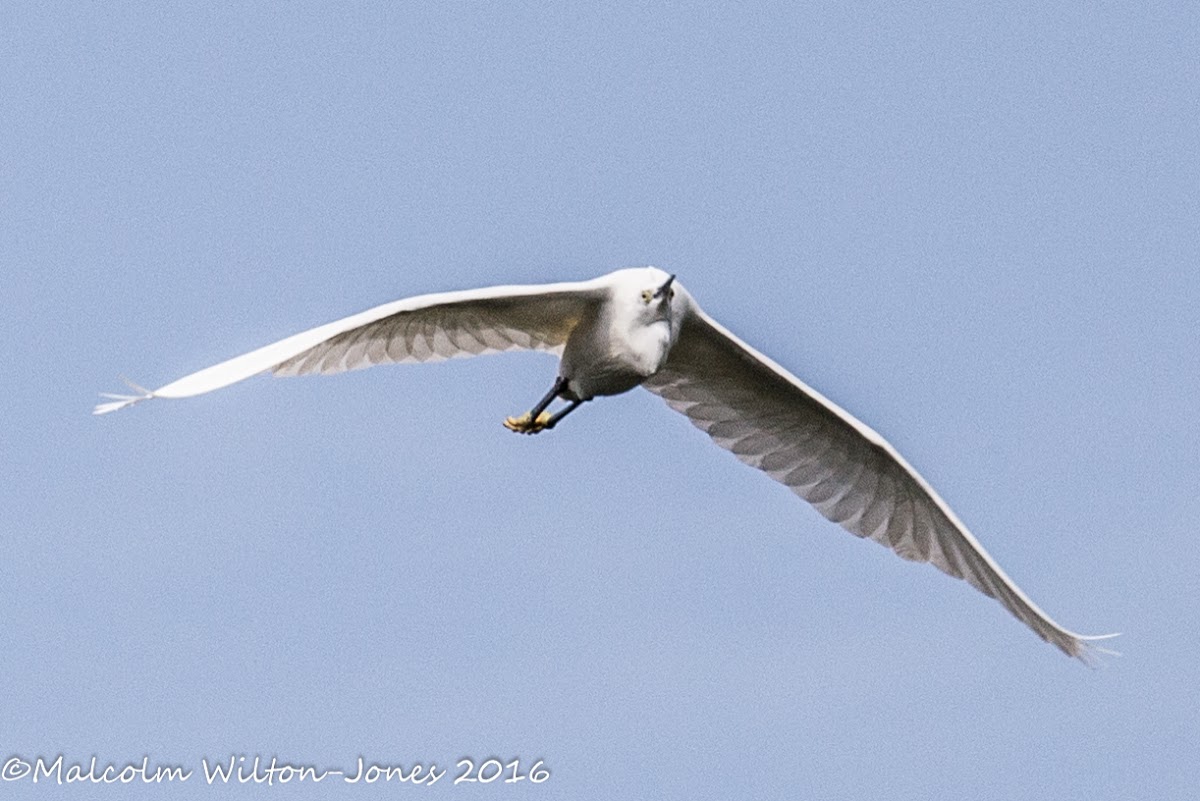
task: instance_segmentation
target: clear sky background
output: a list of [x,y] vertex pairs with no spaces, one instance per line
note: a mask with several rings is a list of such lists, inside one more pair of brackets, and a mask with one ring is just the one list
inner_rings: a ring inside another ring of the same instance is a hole
[[[1184,798],[1195,791],[1198,754],[1200,398],[1200,15],[1194,2],[645,5],[641,3],[53,4],[0,6],[0,327],[8,350],[3,389],[0,755],[182,765],[198,772],[183,786],[137,789],[141,798],[237,798],[268,794],[203,786],[199,761],[243,754],[351,771],[358,756],[385,764],[544,759],[549,783],[413,789],[326,784],[272,788],[268,797],[683,798]],[[539,398],[555,374],[552,358],[522,354],[308,379],[255,379],[212,395],[91,418],[98,391],[121,391],[120,374],[150,387],[311,326],[412,294],[486,285],[580,279],[648,262],[670,270],[723,323],[887,436],[936,487],[1020,585],[1061,624],[1086,633],[1122,632],[1119,657],[1092,671],[1048,646],[971,587],[846,534],[642,391],[589,405],[548,436],[514,437],[499,422]],[[83,798],[94,790],[0,783],[0,797]]]

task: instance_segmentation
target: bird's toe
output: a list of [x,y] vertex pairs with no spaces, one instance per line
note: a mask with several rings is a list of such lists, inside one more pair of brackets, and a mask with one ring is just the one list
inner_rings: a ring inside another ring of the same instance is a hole
[[529,413],[518,416],[511,416],[506,418],[503,423],[505,427],[511,431],[518,433],[533,433],[540,429]]
[[515,417],[511,416],[506,418],[502,424],[512,432],[527,434],[535,434],[547,428],[547,424],[551,419],[551,415],[547,412],[541,412],[535,420],[530,413]]

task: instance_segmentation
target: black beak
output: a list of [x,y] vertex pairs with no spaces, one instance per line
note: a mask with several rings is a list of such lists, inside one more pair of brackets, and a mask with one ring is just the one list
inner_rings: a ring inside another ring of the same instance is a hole
[[658,288],[654,294],[655,299],[665,296],[676,277],[676,274],[671,274],[661,287]]

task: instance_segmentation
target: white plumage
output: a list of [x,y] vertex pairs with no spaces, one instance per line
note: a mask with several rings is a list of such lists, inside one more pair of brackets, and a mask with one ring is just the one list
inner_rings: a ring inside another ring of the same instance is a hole
[[[992,597],[1042,638],[1072,656],[1086,660],[1100,637],[1086,637],[1064,629],[1043,612],[1006,575],[933,489],[882,437],[712,320],[671,276],[655,268],[633,268],[583,282],[489,288],[419,296],[397,301],[306,331],[184,377],[155,390],[114,396],[93,411],[101,415],[150,398],[180,398],[206,393],[265,371],[280,375],[331,373],[388,363],[422,362],[511,350],[534,349],[561,354],[559,377],[550,393],[528,415],[505,422],[511,429],[530,434],[549,428],[584,401],[644,386],[748,465],[766,472],[851,533],[884,544],[906,559],[930,563]],[[544,410],[556,397],[571,401],[566,409],[551,417]]]

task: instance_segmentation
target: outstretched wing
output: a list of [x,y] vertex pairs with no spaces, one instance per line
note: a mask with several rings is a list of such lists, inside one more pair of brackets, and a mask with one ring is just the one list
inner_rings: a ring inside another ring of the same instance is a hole
[[385,304],[349,317],[308,330],[189,375],[154,390],[145,390],[133,384],[139,395],[105,395],[114,400],[96,406],[93,414],[105,414],[149,398],[182,398],[209,392],[269,370],[278,376],[338,372],[387,363],[432,361],[504,351],[528,349],[560,352],[572,329],[590,306],[602,302],[605,292],[599,280],[530,286],[507,286],[418,296]]
[[751,348],[690,302],[687,315],[665,368],[643,384],[742,461],[769,474],[853,534],[885,545],[906,559],[931,563],[949,575],[961,578],[1000,603],[1041,637],[1070,655],[1086,660],[1093,640],[1062,628],[1043,612],[1006,575],[933,489],[881,436],[812,389],[770,359]]

